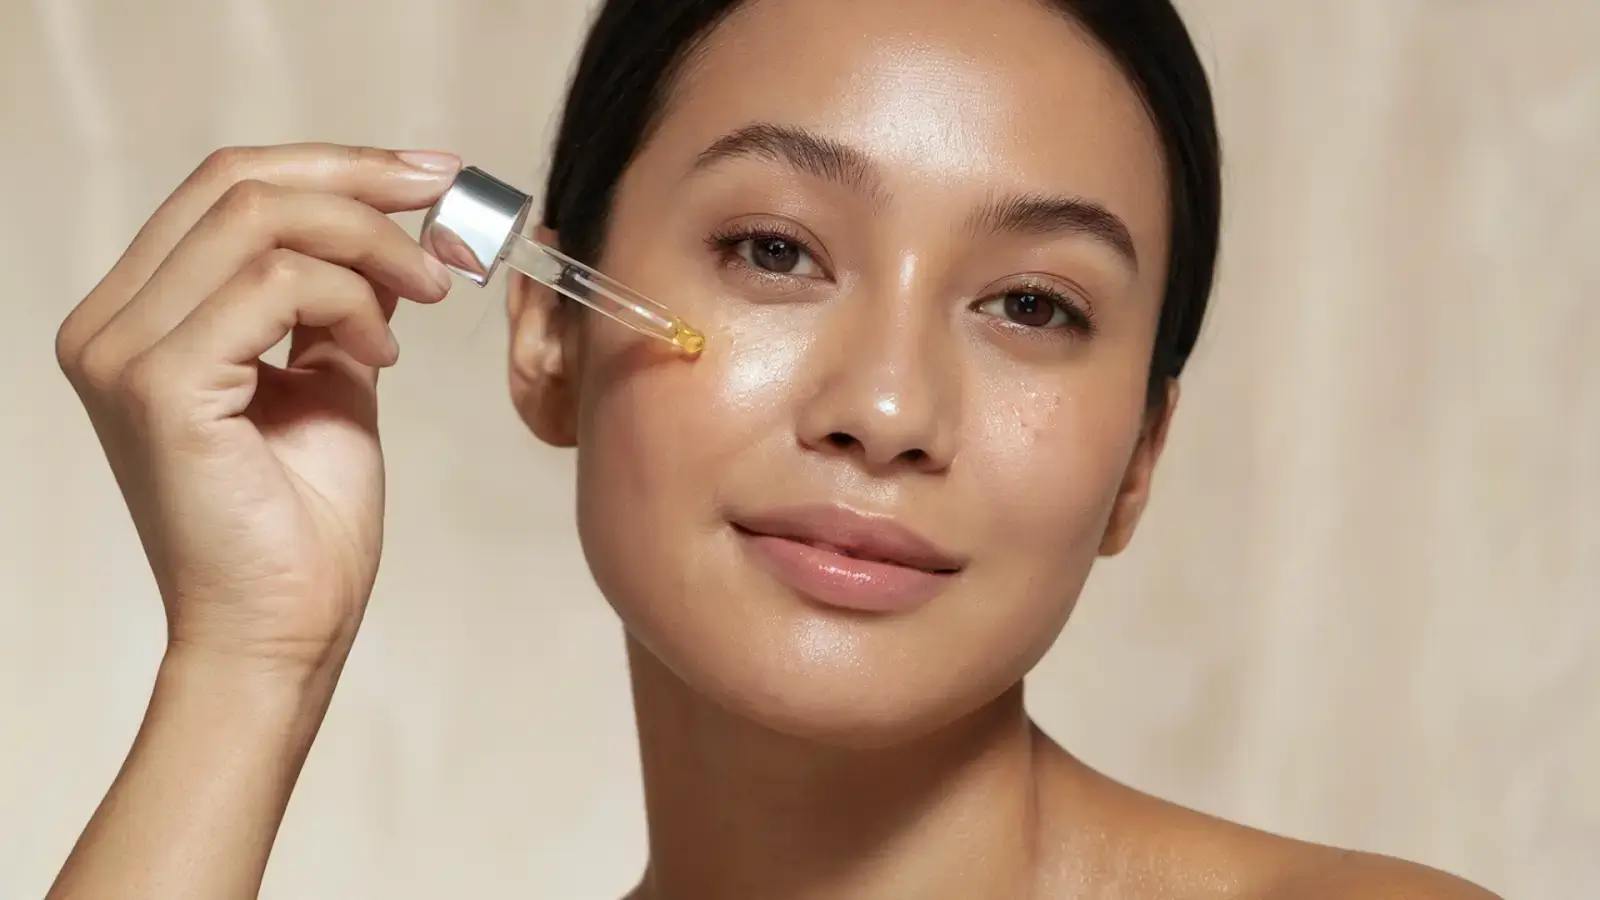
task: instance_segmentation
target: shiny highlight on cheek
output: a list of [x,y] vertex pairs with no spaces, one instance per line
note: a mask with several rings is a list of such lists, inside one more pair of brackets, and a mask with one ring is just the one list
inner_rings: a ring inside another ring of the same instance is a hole
[[783,404],[802,374],[802,363],[816,338],[810,329],[796,326],[782,311],[774,310],[747,313],[717,330],[712,351],[701,361],[714,369],[713,400],[720,409],[730,414],[773,410]]
[[1043,432],[1050,430],[1056,421],[1056,415],[1062,404],[1061,395],[1053,391],[1041,390],[1025,387],[1022,396],[1016,403],[1018,423],[1023,432],[1031,438],[1035,438]]
[[1052,388],[1039,388],[1010,381],[998,382],[991,380],[983,390],[990,399],[982,406],[986,410],[983,439],[991,449],[1005,456],[1026,459],[1039,443],[1051,443],[1053,431],[1061,427],[1062,394]]

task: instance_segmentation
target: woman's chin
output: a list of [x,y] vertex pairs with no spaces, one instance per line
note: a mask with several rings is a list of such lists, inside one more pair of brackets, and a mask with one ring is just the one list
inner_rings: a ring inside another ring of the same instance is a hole
[[[719,718],[731,714],[730,728],[744,721],[779,734],[840,748],[878,749],[910,743],[940,731],[997,699],[1017,684],[1049,644],[1038,637],[1053,624],[1019,609],[1015,615],[972,616],[975,600],[955,592],[907,612],[875,614],[824,605],[797,594],[735,556],[716,552],[662,556],[646,566],[593,564],[619,558],[611,545],[620,535],[604,532],[587,536],[597,584],[628,632],[636,698],[642,714],[686,719],[689,727],[717,727]],[[671,570],[685,574],[671,579],[645,578],[639,573]]]
[[[842,749],[875,750],[913,743],[940,731],[998,697],[1019,680],[995,671],[990,678],[941,679],[938,668],[915,663],[924,656],[908,654],[904,648],[873,647],[871,637],[819,626],[792,640],[729,641],[724,645],[677,636],[633,634],[635,655],[648,654],[649,660],[634,659],[636,690],[676,692],[682,702],[652,708],[698,710],[697,714],[726,715],[788,737]],[[955,666],[957,670],[973,675],[971,667]]]

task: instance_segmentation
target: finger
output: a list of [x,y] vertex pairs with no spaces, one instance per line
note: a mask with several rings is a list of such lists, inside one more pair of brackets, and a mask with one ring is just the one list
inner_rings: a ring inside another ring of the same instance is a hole
[[237,271],[273,249],[286,249],[353,269],[386,291],[424,302],[437,302],[450,288],[450,274],[396,223],[363,202],[336,195],[299,192],[257,182],[244,182],[234,187],[182,240],[133,299],[106,326],[95,341],[128,359],[142,353],[185,318],[201,300],[222,287]]
[[74,356],[144,284],[177,243],[232,186],[244,181],[261,181],[289,188],[337,194],[358,200],[386,213],[427,208],[446,190],[462,163],[454,155],[414,151],[395,151],[320,143],[219,150],[206,159],[152,215],[119,260],[64,324],[59,340],[64,361]]
[[[327,328],[301,325],[293,329],[286,365],[292,369],[331,369],[343,372],[354,380],[370,385],[376,384],[381,368],[365,365],[346,352]],[[391,321],[400,299],[394,292],[374,288],[376,301],[385,321]]]
[[217,417],[240,414],[248,404],[258,359],[298,327],[324,329],[347,357],[363,366],[374,368],[392,365],[399,353],[372,283],[351,269],[288,250],[270,251],[244,268],[196,308],[177,326],[130,366],[136,384],[161,383],[165,390],[181,390],[187,395],[208,394],[218,403],[206,413]]

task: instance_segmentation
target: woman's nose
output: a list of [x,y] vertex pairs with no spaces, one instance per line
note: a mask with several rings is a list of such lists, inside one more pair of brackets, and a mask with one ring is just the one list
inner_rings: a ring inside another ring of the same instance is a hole
[[804,398],[797,425],[799,442],[810,451],[849,457],[873,474],[888,474],[894,471],[940,472],[954,463],[961,408],[959,361],[952,358],[950,336],[939,333],[941,324],[931,318],[932,311],[897,301],[892,309],[861,296],[830,320],[823,353],[815,354],[811,392]]

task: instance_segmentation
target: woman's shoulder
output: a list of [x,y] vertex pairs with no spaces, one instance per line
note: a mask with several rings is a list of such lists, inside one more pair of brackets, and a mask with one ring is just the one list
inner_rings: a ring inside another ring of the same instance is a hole
[[1042,780],[1041,813],[1056,857],[1052,864],[1062,896],[1097,896],[1109,898],[1166,896],[1213,900],[1500,900],[1494,894],[1447,873],[1385,856],[1351,851],[1291,839],[1228,821],[1145,794],[1088,768],[1062,753],[1062,764]]
[[1259,896],[1260,900],[1407,900],[1503,900],[1496,895],[1476,885],[1442,871],[1385,856],[1319,847],[1303,865],[1287,867],[1274,887]]

